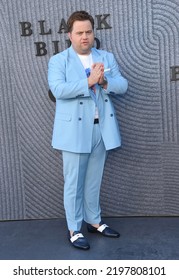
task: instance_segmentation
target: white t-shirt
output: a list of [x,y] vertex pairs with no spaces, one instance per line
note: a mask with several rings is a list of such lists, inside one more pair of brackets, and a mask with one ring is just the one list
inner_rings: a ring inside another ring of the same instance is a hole
[[91,67],[93,63],[92,54],[91,53],[88,55],[80,55],[78,54],[79,57],[85,69],[87,68],[91,68]]
[[[83,66],[84,66],[84,69],[90,68],[90,70],[93,63],[92,55],[91,53],[88,55],[80,55],[78,54],[79,57],[81,61]],[[95,114],[94,118],[97,119],[99,118],[99,115],[97,105],[95,109]]]

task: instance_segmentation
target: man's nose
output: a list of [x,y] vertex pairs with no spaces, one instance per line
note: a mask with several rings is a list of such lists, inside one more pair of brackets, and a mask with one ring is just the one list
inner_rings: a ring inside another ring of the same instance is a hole
[[84,31],[83,36],[84,39],[87,38],[87,33],[85,32]]

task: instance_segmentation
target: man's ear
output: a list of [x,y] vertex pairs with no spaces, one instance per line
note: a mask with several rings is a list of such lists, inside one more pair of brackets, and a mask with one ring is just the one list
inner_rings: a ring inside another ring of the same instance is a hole
[[72,33],[68,32],[68,36],[71,42],[71,34]]

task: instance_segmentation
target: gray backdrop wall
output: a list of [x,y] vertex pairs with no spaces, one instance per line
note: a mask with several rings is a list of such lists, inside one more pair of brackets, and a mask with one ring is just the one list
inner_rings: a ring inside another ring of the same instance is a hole
[[19,219],[36,219],[41,218],[64,217],[63,202],[63,187],[62,164],[60,152],[51,149],[51,138],[55,105],[49,97],[47,79],[47,64],[55,49],[61,51],[67,47],[67,36],[65,32],[65,21],[74,10],[85,9],[95,17],[95,33],[100,43],[100,47],[113,52],[121,67],[122,74],[129,80],[129,89],[126,95],[122,97],[113,98],[121,128],[123,143],[121,148],[111,152],[106,165],[101,193],[101,200],[102,212],[104,216],[138,215],[179,215],[179,85],[178,76],[179,68],[170,68],[179,65],[179,0],[85,0],[0,0],[0,150],[0,220]]

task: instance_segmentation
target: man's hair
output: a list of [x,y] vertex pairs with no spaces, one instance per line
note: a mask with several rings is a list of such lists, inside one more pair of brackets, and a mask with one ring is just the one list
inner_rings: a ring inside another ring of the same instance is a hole
[[73,25],[75,21],[82,21],[89,20],[91,23],[93,31],[94,29],[94,20],[92,16],[85,11],[77,11],[73,13],[72,13],[67,22],[68,32],[71,32],[73,28]]

